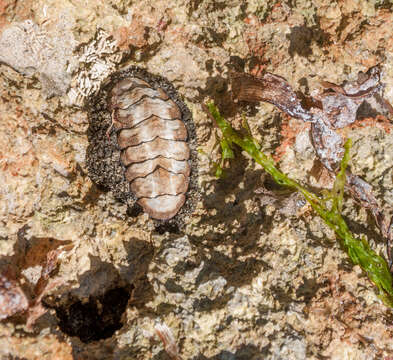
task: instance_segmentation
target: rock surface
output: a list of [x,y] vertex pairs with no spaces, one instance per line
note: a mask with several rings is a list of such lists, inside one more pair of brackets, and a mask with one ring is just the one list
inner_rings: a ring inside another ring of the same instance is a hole
[[[166,359],[179,357],[183,359],[389,359],[393,354],[393,313],[380,302],[371,284],[358,267],[352,265],[327,226],[297,194],[280,194],[280,189],[246,156],[238,151],[225,179],[215,180],[207,154],[215,158],[216,129],[200,106],[210,97],[235,127],[240,126],[242,113],[246,113],[253,135],[261,142],[263,150],[273,155],[285,173],[317,190],[332,186],[332,179],[316,160],[307,124],[288,117],[266,103],[250,106],[232,103],[228,79],[230,71],[257,73],[266,70],[286,78],[293,88],[307,94],[320,89],[323,79],[337,84],[356,79],[359,72],[381,63],[386,99],[393,103],[393,8],[388,1],[346,0],[288,1],[176,0],[172,1],[124,0],[25,1],[5,0],[0,1],[0,180],[0,319],[0,358],[8,359]],[[88,96],[94,96],[111,73],[129,65],[138,65],[171,81],[192,111],[201,153],[199,157],[200,201],[183,229],[160,227],[144,214],[133,214],[109,192],[95,185],[86,174]],[[373,186],[380,204],[389,212],[393,204],[393,138],[390,121],[365,105],[353,126],[342,129],[342,134],[353,139],[351,170]],[[364,235],[375,249],[384,254],[384,244],[369,214],[348,198],[343,211],[354,234]],[[179,352],[178,356],[158,337],[157,324],[165,324],[170,330]]]

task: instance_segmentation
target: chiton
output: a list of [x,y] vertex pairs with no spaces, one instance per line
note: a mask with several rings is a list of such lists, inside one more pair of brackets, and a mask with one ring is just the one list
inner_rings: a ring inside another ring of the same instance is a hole
[[196,194],[196,142],[195,131],[190,112],[172,85],[166,79],[149,73],[143,69],[136,67],[131,67],[114,74],[107,80],[97,95],[92,98],[89,107],[89,119],[87,161],[89,175],[96,184],[112,189],[116,197],[124,201],[132,208],[142,208],[152,219],[168,221],[173,218],[178,218],[191,211],[193,199]]

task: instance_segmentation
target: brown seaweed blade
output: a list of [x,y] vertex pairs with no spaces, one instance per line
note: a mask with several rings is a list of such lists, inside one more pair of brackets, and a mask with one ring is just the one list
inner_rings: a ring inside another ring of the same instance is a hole
[[391,272],[393,272],[393,267],[392,269],[393,261],[393,218],[388,219],[380,208],[376,199],[372,192],[372,186],[357,176],[353,174],[349,171],[347,171],[347,187],[351,193],[354,198],[365,208],[370,210],[374,217],[377,225],[380,228],[381,234],[386,240],[387,252]]
[[356,81],[351,82],[347,82],[343,85],[339,85],[332,83],[328,81],[321,81],[321,85],[322,85],[326,88],[350,98],[355,99],[365,99],[370,96],[381,90],[382,86],[380,83],[380,74],[381,72],[379,66],[374,66],[365,73],[360,72]]
[[[317,100],[322,104],[322,109],[313,106],[309,112],[303,108],[295,93],[285,79],[274,74],[266,73],[261,77],[254,77],[248,74],[234,74],[232,81],[232,90],[235,99],[252,102],[259,101],[269,102],[275,105],[281,110],[293,117],[312,122],[311,133],[312,141],[318,157],[328,170],[336,172],[343,154],[343,139],[335,130],[349,125],[355,121],[357,110],[364,100],[378,94],[385,87],[380,82],[380,70],[377,66],[368,70],[368,73],[359,73],[357,81],[347,83],[343,85],[338,85],[328,82],[321,83],[329,90],[321,94]],[[348,188],[352,195],[362,206],[371,211],[381,232],[387,243],[387,252],[392,272],[393,256],[393,220],[388,220],[380,208],[372,192],[372,186],[355,175],[347,173]],[[384,99],[384,106],[391,114],[393,110],[390,104]]]
[[[330,83],[324,84],[335,92],[322,94],[323,111],[333,128],[342,128],[353,123],[356,119],[356,113],[360,105],[368,98],[375,95],[385,87],[380,82],[380,68],[376,66],[367,70],[367,73],[359,73],[357,81],[349,82],[343,85],[338,85]],[[390,266],[392,271],[393,255],[393,226],[392,219],[388,219],[380,208],[375,197],[372,192],[372,186],[352,173],[347,172],[347,187],[355,199],[365,208],[370,210],[374,217],[377,225],[381,231],[381,235],[386,239],[387,251]],[[385,100],[385,109],[391,113],[391,105]]]
[[379,83],[380,79],[380,69],[377,67],[373,67],[365,74],[360,72],[357,80],[353,82],[348,82],[343,85],[338,85],[324,81],[321,84],[327,89],[320,97],[322,104],[323,111],[332,128],[342,128],[355,122],[358,109],[365,100],[375,95],[379,91],[384,87]]
[[271,103],[291,116],[306,121],[313,121],[313,116],[306,110],[302,106],[300,101],[290,86],[284,78],[270,73],[266,73],[261,77],[257,77],[247,74],[239,74],[237,73],[232,75],[232,90],[234,98],[241,101],[256,102],[262,101]]
[[266,73],[261,77],[256,77],[246,74],[235,74],[232,80],[232,90],[234,98],[243,101],[262,101],[271,103],[275,105],[281,110],[293,117],[301,119],[313,123],[311,134],[314,146],[318,156],[326,167],[331,171],[336,169],[343,155],[343,142],[341,136],[335,132],[330,126],[330,122],[325,113],[318,108],[312,108],[312,112],[303,108],[301,103],[294,91],[285,79],[279,76],[270,73]]
[[329,121],[330,127],[334,129],[343,128],[355,122],[358,109],[363,102],[364,99],[350,98],[345,95],[338,93],[323,94],[322,101],[323,113],[325,118]]
[[324,120],[325,118],[323,113],[319,110],[315,114],[316,121],[312,123],[311,130],[311,136],[313,145],[318,157],[319,157],[324,166],[331,171],[337,170],[344,153],[343,145],[343,141],[342,137],[327,125]]

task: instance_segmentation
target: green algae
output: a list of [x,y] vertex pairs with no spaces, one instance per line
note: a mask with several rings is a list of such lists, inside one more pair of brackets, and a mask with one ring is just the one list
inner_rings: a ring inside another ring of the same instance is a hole
[[223,137],[220,139],[221,153],[221,162],[217,165],[216,176],[222,176],[224,160],[234,158],[234,154],[232,149],[234,144],[238,146],[245,151],[259,164],[265,169],[279,185],[286,186],[299,191],[328,226],[335,231],[336,235],[340,238],[342,246],[354,264],[359,265],[365,272],[370,280],[375,284],[378,289],[378,295],[385,305],[393,308],[393,279],[385,259],[372,250],[365,238],[357,239],[351,232],[342,216],[341,212],[343,204],[344,190],[346,179],[346,170],[349,160],[349,151],[351,147],[351,140],[349,139],[345,144],[345,152],[337,175],[333,187],[331,191],[326,191],[323,198],[309,191],[292,179],[280,171],[275,165],[273,159],[262,152],[259,145],[249,132],[245,135],[233,129],[228,121],[222,117],[213,102],[209,102],[207,107],[212,117],[221,131]]

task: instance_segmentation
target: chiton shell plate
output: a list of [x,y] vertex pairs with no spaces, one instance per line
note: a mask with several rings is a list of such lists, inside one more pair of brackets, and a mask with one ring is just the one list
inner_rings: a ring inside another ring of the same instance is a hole
[[88,131],[89,145],[87,153],[87,162],[89,174],[93,181],[112,190],[116,197],[124,201],[131,207],[140,207],[154,219],[166,221],[190,212],[192,207],[192,199],[196,193],[196,142],[195,131],[190,112],[172,85],[166,79],[151,74],[141,68],[131,67],[111,76],[96,96],[92,98],[89,113],[90,126]]

